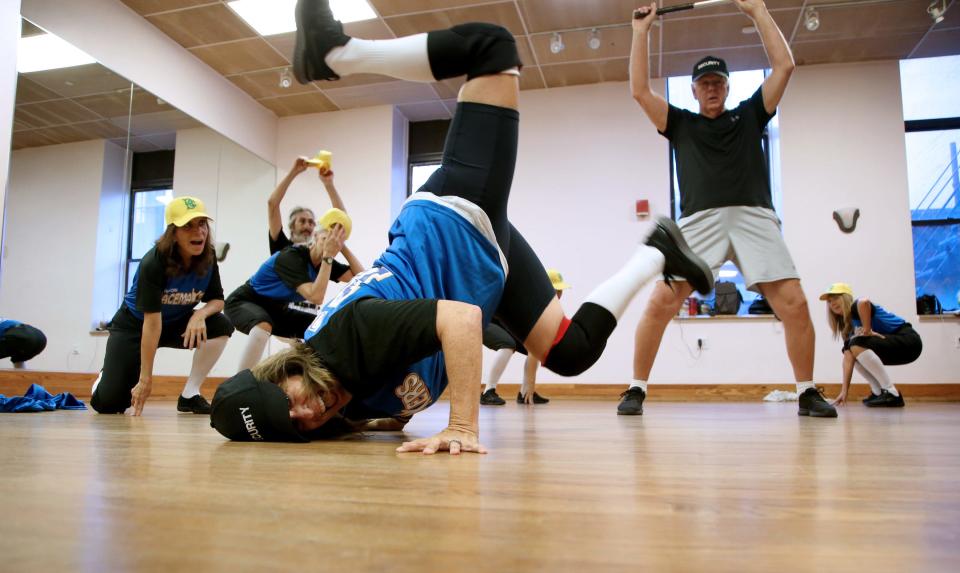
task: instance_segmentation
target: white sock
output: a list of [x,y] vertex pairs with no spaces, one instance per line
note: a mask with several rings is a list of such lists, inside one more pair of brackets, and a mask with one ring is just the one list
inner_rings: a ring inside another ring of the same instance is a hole
[[242,371],[251,368],[255,365],[260,362],[265,348],[270,338],[271,334],[262,328],[255,326],[250,331],[248,335],[248,341],[240,360],[238,371]]
[[427,48],[427,33],[422,33],[395,39],[381,40],[369,40],[353,38],[346,44],[332,49],[324,58],[325,63],[336,73],[341,76],[346,76],[359,73],[373,73],[416,82],[436,82],[431,70]]
[[226,346],[228,339],[227,335],[212,339],[209,339],[201,344],[194,352],[191,370],[181,396],[185,398],[190,398],[200,393],[200,388],[205,379],[216,363]]
[[643,391],[646,395],[648,390],[647,387],[647,381],[643,380],[635,380],[631,383],[630,388],[639,388]]
[[506,367],[515,351],[508,348],[497,350],[486,384],[485,390],[495,390],[500,379]]
[[859,364],[872,375],[882,389],[886,390],[896,396],[900,396],[898,392],[890,379],[888,374],[879,356],[873,350],[866,350],[855,358]]
[[878,396],[881,392],[881,386],[869,371],[861,364],[855,361],[854,366],[855,370],[861,374],[867,381],[871,389],[871,393]]
[[660,251],[646,245],[640,245],[634,254],[620,270],[597,287],[586,297],[585,302],[590,302],[598,305],[611,312],[618,321],[640,288],[663,272],[665,259]]
[[798,396],[804,392],[809,389],[815,388],[815,384],[811,381],[806,381],[802,382],[797,382],[796,384],[797,392]]

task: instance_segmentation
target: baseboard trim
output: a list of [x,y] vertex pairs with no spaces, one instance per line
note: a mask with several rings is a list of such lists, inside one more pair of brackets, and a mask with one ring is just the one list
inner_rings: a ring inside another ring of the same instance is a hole
[[[783,384],[651,384],[648,399],[652,401],[743,402],[760,400],[772,390],[796,390],[793,383]],[[41,384],[51,393],[69,392],[80,398],[89,398],[96,373],[59,372],[23,370],[0,370],[0,393],[9,396],[22,395],[31,383]],[[544,383],[537,385],[537,391],[547,397],[561,399],[583,399],[616,400],[628,384],[582,384]],[[908,400],[929,401],[960,401],[960,383],[932,384],[904,384],[899,385]],[[185,376],[157,376],[154,380],[153,397],[164,398],[177,397],[184,386]],[[208,379],[201,390],[210,399],[217,388],[226,378],[214,377]],[[505,398],[514,398],[519,390],[519,384],[499,384],[498,393]],[[869,391],[867,384],[854,384],[851,391],[853,398],[865,397]],[[839,393],[840,383],[821,384],[827,396],[834,396]]]

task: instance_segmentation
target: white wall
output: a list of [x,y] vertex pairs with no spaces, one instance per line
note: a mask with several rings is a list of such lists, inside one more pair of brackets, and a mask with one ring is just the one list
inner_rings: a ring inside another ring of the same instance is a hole
[[[11,142],[14,110],[16,97],[17,74],[16,70],[17,52],[20,26],[19,19],[19,0],[0,2],[0,22],[2,26],[0,30],[0,78],[6,78],[0,82],[0,149],[9,148]],[[0,248],[2,248],[4,204],[7,186],[10,158],[8,154],[0,154]]]
[[[785,236],[804,281],[818,334],[816,380],[826,382],[839,380],[839,346],[829,338],[817,292],[827,284],[841,279],[917,325],[927,348],[917,364],[893,369],[897,382],[958,382],[960,351],[954,348],[960,323],[916,324],[903,133],[896,62],[845,66],[802,67],[796,73],[781,108]],[[632,211],[636,199],[649,198],[653,212],[669,212],[667,143],[649,124],[622,83],[522,92],[520,151],[509,215],[547,264],[560,269],[573,287],[561,303],[571,316],[591,288],[616,269],[644,236],[648,223],[637,221]],[[277,170],[205,128],[178,134],[175,192],[203,197],[215,218],[215,237],[232,243],[231,254],[221,268],[227,292],[242,283],[267,256],[265,202],[275,182],[284,176],[295,157],[327,148],[333,151],[337,185],[354,221],[355,236],[348,242],[366,265],[384,249],[391,216],[393,139],[399,127],[389,106],[280,119],[277,144]],[[12,173],[18,178],[7,216],[19,225],[7,232],[11,250],[7,263],[19,266],[0,286],[0,315],[21,309],[53,335],[50,350],[31,365],[35,368],[89,370],[90,353],[66,360],[73,339],[87,335],[97,196],[100,191],[103,145],[76,144],[14,153]],[[787,383],[793,381],[779,322],[715,320],[670,324],[651,378],[654,383]],[[626,383],[631,377],[633,330],[649,292],[644,291],[628,310],[600,362],[576,380],[563,379],[541,370],[541,382]],[[322,211],[330,205],[313,170],[297,178],[281,208],[285,215],[297,203]],[[33,265],[34,242],[52,247],[56,239],[68,236],[72,257],[56,259],[57,265]],[[829,217],[834,207],[856,205],[864,212],[857,233],[843,236]],[[189,353],[161,350],[158,374],[185,374],[189,367]],[[236,333],[214,375],[231,374],[245,340]],[[49,302],[61,300],[43,285],[69,275],[73,306]],[[53,213],[54,225],[37,225],[56,201],[67,201],[72,210]],[[520,381],[522,361],[516,358],[502,381]],[[51,157],[70,157],[66,169],[50,170]],[[709,348],[696,358],[695,339],[707,338]],[[32,245],[25,253],[16,245]]]
[[48,343],[46,350],[29,364],[32,369],[93,372],[99,369],[105,338],[90,336],[98,220],[106,148],[110,145],[102,140],[18,150],[12,153],[7,205],[6,242],[4,250],[3,273],[0,279],[0,315],[31,324],[46,332]]

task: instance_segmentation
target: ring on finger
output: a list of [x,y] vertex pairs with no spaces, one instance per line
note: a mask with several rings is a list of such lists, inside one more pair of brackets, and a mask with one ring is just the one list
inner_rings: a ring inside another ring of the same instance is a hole
[[448,447],[452,448],[453,444],[457,444],[458,448],[462,449],[462,444],[460,440],[459,440],[453,439],[455,440],[450,440],[449,443]]

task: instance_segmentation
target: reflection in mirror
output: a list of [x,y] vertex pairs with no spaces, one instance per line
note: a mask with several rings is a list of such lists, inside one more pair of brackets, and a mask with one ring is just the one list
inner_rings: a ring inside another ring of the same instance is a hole
[[[79,52],[78,60],[61,54],[49,64],[21,68],[18,57],[18,79],[11,148],[10,180],[6,203],[0,296],[0,315],[35,325],[46,333],[47,349],[28,364],[38,370],[97,372],[103,363],[106,336],[98,336],[120,306],[142,258],[165,229],[164,208],[173,196],[186,195],[201,198],[214,222],[212,227],[219,254],[226,253],[224,242],[235,240],[230,262],[221,265],[222,285],[229,293],[254,271],[266,252],[264,204],[277,180],[273,166],[211,130],[157,96]],[[190,353],[161,351],[158,355],[154,373],[184,376],[190,369]],[[23,19],[20,56],[41,50],[30,43],[55,41],[56,37]],[[255,222],[258,233],[246,233]],[[217,368],[215,375],[233,374]],[[253,201],[262,211],[249,208]]]

